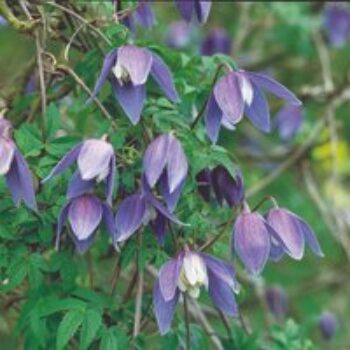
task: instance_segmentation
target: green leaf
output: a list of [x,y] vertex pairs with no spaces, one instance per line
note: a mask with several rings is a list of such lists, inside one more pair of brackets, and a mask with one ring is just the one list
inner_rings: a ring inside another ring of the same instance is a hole
[[85,317],[83,322],[81,331],[80,336],[80,345],[79,349],[82,350],[88,349],[89,346],[94,339],[98,330],[102,324],[102,319],[101,315],[98,311],[94,310],[89,310],[85,313]]
[[79,327],[82,323],[84,318],[85,313],[79,309],[71,310],[65,315],[60,324],[57,331],[56,348],[58,350],[62,350],[67,344],[77,331]]
[[104,334],[102,338],[100,346],[100,350],[118,350],[127,349],[128,347],[128,342],[127,337],[120,328],[113,327],[104,333]]
[[46,135],[48,139],[50,139],[54,137],[56,132],[60,127],[60,115],[58,107],[53,103],[51,103],[48,108],[46,112]]

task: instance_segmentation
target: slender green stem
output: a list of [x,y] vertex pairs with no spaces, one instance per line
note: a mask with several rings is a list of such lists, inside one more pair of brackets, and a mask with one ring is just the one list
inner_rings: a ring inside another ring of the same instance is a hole
[[185,293],[183,293],[183,299],[185,320],[186,332],[186,350],[190,350],[190,331],[189,316],[188,307],[187,294]]
[[[210,96],[210,94],[209,94],[201,108],[191,125],[190,127],[192,130],[196,126],[205,110],[209,100]],[[212,90],[219,76],[219,74],[222,68],[224,68],[228,69],[227,67],[228,67],[227,63],[222,63],[218,65],[213,81],[211,85],[211,90]],[[232,70],[230,66],[229,69],[230,69]]]
[[256,211],[267,201],[271,201],[274,207],[274,208],[278,208],[278,204],[276,200],[273,196],[267,196],[263,198],[252,210],[252,212]]

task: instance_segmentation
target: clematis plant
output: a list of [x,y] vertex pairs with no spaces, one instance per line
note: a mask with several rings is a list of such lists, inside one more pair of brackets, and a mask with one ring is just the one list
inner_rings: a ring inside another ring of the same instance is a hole
[[[154,26],[156,21],[152,8],[148,0],[140,0],[137,5],[136,9],[132,12],[127,14],[126,16],[122,18],[121,22],[132,31],[135,31],[135,22],[139,23],[142,27],[146,28],[150,28]],[[116,9],[116,16],[118,19],[118,13],[123,10],[122,7],[122,0],[114,0],[115,5]]]
[[159,243],[163,244],[166,231],[166,226],[169,221],[181,225],[185,225],[181,221],[174,216],[153,194],[146,180],[143,178],[143,184],[139,192],[124,199],[121,203],[118,209],[115,220],[116,232],[115,242],[120,242],[124,241],[132,235],[143,225],[150,223]]
[[210,0],[203,1],[197,0],[175,0],[176,5],[181,15],[186,21],[190,22],[194,17],[201,25],[207,22],[212,4]]
[[143,163],[145,178],[152,189],[160,179],[161,181],[161,190],[164,197],[169,206],[173,207],[184,184],[188,169],[188,163],[181,144],[171,133],[165,134],[159,136],[150,143],[145,152]]
[[102,202],[96,196],[89,194],[84,194],[70,199],[66,205],[62,209],[59,216],[56,235],[56,249],[58,249],[62,230],[67,217],[72,231],[72,238],[78,253],[82,254],[90,247],[93,242],[96,230],[102,221],[103,221],[112,238],[115,238],[115,233],[113,213],[111,208],[109,205]]
[[24,158],[17,148],[15,143],[12,139],[12,124],[7,120],[1,117],[0,120],[0,174],[5,176],[7,185],[11,193],[14,204],[18,207],[22,199],[27,207],[33,210],[37,210],[34,187],[31,173],[27,164]]
[[276,286],[271,286],[266,289],[265,294],[265,298],[268,309],[272,315],[273,315],[276,320],[283,320],[285,317],[287,312],[288,306],[288,297],[285,291],[282,287]]
[[229,55],[231,51],[231,40],[227,33],[225,29],[218,27],[211,29],[203,41],[201,45],[201,54],[205,56],[210,56],[219,53],[225,54]]
[[286,105],[278,112],[275,118],[275,124],[277,128],[279,135],[282,140],[287,141],[291,140],[299,131],[302,125],[304,116],[302,111],[299,106],[291,105]]
[[103,139],[89,139],[84,141],[76,146],[64,156],[52,170],[48,176],[43,181],[43,183],[58,175],[70,166],[76,161],[79,168],[75,172],[70,181],[68,191],[68,197],[71,198],[75,197],[88,191],[98,182],[105,181],[106,185],[106,192],[107,202],[111,205],[114,186],[116,171],[116,159],[112,145]]
[[285,253],[297,260],[302,259],[304,255],[305,243],[310,247],[314,254],[320,257],[324,256],[316,236],[310,226],[302,219],[295,214],[283,208],[272,208],[266,216],[267,222],[277,235],[283,244],[274,243],[275,247],[275,261],[282,257]]
[[337,3],[328,3],[325,8],[324,15],[324,28],[326,32],[328,39],[332,46],[336,47],[340,47],[345,46],[346,42],[350,40],[350,8],[344,3],[339,2]]
[[319,329],[324,340],[329,341],[333,339],[336,334],[338,327],[338,319],[336,315],[333,312],[329,311],[325,311],[320,315],[318,323]]
[[92,95],[95,97],[109,77],[115,96],[126,115],[133,124],[137,124],[140,118],[146,95],[145,86],[150,74],[162,90],[168,99],[175,103],[179,101],[179,99],[172,77],[170,70],[160,56],[148,49],[135,46],[136,45],[125,45],[110,51],[105,57],[100,75],[97,81]]
[[198,185],[198,190],[202,197],[206,201],[210,201],[211,194],[211,190],[213,190],[217,201],[222,206],[224,201],[226,201],[227,205],[231,207],[238,206],[242,204],[244,200],[244,188],[243,179],[240,172],[238,171],[234,178],[230,173],[224,166],[220,165],[211,170],[205,168],[197,174],[196,178]]
[[185,21],[181,20],[173,23],[169,26],[169,29],[166,38],[166,42],[168,46],[177,49],[181,49],[187,47],[194,35],[193,34],[193,29],[189,23]]
[[231,71],[218,80],[208,101],[205,119],[207,133],[212,142],[216,144],[221,125],[229,129],[234,129],[236,124],[239,123],[245,114],[255,127],[264,132],[269,132],[271,128],[269,107],[266,99],[263,90],[267,91],[282,99],[291,105],[301,105],[301,101],[290,91],[285,87],[273,79],[262,74],[249,72],[239,69],[240,70]]
[[161,335],[167,333],[170,328],[176,305],[179,300],[181,294],[185,293],[194,298],[198,298],[200,294],[200,290],[203,286],[208,292],[213,302],[221,311],[229,316],[238,316],[238,308],[234,296],[234,292],[237,291],[237,283],[235,277],[235,272],[233,266],[221,260],[206,254],[193,251],[187,250],[178,253],[177,256],[166,263],[160,268],[158,279],[154,286],[153,298],[155,315]]

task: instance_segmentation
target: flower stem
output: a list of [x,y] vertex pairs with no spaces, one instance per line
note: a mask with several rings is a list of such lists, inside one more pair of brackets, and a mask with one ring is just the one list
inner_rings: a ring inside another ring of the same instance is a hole
[[189,316],[188,307],[187,294],[185,293],[183,293],[184,309],[185,318],[186,334],[186,350],[190,350],[190,331]]
[[274,207],[274,208],[278,208],[278,205],[276,199],[272,196],[267,196],[265,197],[253,208],[252,212],[254,212],[258,210],[266,201],[271,201]]
[[[209,100],[211,94],[209,94],[201,108],[194,120],[190,126],[191,131],[196,126],[205,110]],[[226,68],[227,70],[227,64],[226,63],[222,63],[218,65],[213,81],[211,85],[211,89],[209,90],[212,90],[219,76],[219,74],[222,68]]]

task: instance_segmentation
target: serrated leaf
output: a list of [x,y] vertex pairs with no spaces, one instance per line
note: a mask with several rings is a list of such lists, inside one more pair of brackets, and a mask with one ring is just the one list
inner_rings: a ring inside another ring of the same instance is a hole
[[101,313],[95,310],[89,310],[85,313],[85,317],[82,326],[80,336],[80,344],[79,349],[82,350],[88,349],[88,348],[94,339],[98,330],[102,324],[102,318]]
[[76,309],[71,310],[65,315],[60,324],[57,331],[56,346],[56,350],[62,350],[67,344],[77,331],[79,327],[82,323],[84,318],[85,313],[82,310]]

